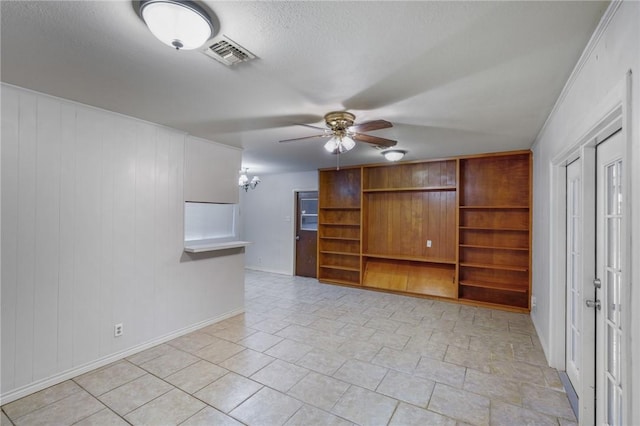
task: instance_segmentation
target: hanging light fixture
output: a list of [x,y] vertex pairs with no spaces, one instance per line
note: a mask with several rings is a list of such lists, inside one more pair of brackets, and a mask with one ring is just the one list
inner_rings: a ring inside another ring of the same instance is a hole
[[213,25],[211,19],[207,13],[193,1],[181,0],[147,0],[141,2],[139,11],[140,15],[154,36],[167,45],[178,49],[190,50],[198,48],[204,44],[213,35]]
[[238,183],[240,188],[243,188],[247,192],[249,188],[254,189],[262,181],[256,174],[250,181],[247,175],[248,168],[242,168],[239,173],[240,173]]
[[336,154],[340,154],[348,151],[354,148],[356,144],[352,138],[347,135],[334,135],[324,146],[325,150],[331,153]]
[[401,160],[405,155],[408,152],[405,150],[396,149],[392,150],[387,150],[383,152],[382,153],[387,160],[393,162]]

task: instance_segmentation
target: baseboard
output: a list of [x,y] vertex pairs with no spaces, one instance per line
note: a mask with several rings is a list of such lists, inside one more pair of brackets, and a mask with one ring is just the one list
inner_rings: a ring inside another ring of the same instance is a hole
[[224,320],[237,315],[244,313],[244,306],[211,319],[205,320],[138,345],[133,347],[65,371],[37,381],[0,395],[0,405],[3,405],[65,381],[90,371],[120,360],[152,347],[166,342],[199,329]]
[[282,275],[292,276],[292,275],[289,271],[276,270],[255,266],[248,265],[244,267],[246,268],[244,269],[250,270],[270,273]]

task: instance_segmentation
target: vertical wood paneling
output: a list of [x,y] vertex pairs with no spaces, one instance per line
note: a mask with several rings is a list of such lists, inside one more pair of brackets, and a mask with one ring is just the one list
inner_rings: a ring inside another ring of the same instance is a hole
[[133,297],[135,286],[135,227],[136,159],[137,123],[125,121],[121,123],[115,130],[113,153],[114,192],[115,196],[113,208],[113,238],[114,242],[113,255],[114,265],[113,269],[112,286],[115,301],[111,308],[113,324],[123,323],[125,328],[125,334],[114,341],[114,350],[121,350],[136,342],[136,337],[134,324],[136,316],[136,301]]
[[154,324],[155,320],[153,308],[154,294],[154,274],[155,234],[154,230],[155,224],[155,165],[157,129],[141,124],[137,126],[138,138],[136,145],[135,221],[135,279],[134,284],[137,315],[135,323],[130,324],[134,327],[133,331],[144,339],[150,339],[154,334]]
[[[157,135],[154,178],[155,184],[155,230],[155,246],[157,250],[154,268],[156,272],[154,302],[154,312],[167,312],[171,310],[168,289],[170,284],[169,265],[164,259],[170,258],[171,233],[167,232],[171,227],[170,218],[169,179],[169,154],[172,141],[169,132],[164,130],[159,130]],[[158,333],[166,333],[169,329],[167,316],[159,315],[156,321],[156,325]]]
[[58,343],[57,354],[59,371],[63,371],[73,367],[73,335],[75,264],[75,233],[74,235],[76,212],[75,208],[76,144],[76,109],[72,104],[62,103],[61,108],[61,141],[59,159],[61,167],[60,186],[60,203],[59,270],[58,317]]
[[99,298],[100,302],[99,321],[100,326],[99,333],[99,350],[102,357],[114,351],[114,344],[113,325],[117,322],[113,321],[111,308],[117,296],[113,290],[113,262],[114,242],[113,238],[114,220],[114,206],[116,202],[114,187],[114,142],[117,129],[123,120],[119,117],[108,116],[101,124],[101,174],[100,185],[101,219],[99,224],[100,238],[100,289]]
[[2,140],[1,171],[2,222],[1,242],[2,259],[1,278],[2,288],[0,309],[2,317],[0,343],[2,348],[1,367],[1,391],[5,392],[14,387],[15,372],[16,323],[17,281],[18,209],[18,172],[19,150],[19,112],[20,98],[19,93],[11,89],[3,89],[1,98],[2,108],[1,136]]
[[58,298],[59,266],[60,182],[60,103],[49,98],[39,97],[37,104],[36,206],[36,254],[34,300],[34,380],[50,376],[57,370],[57,330],[58,308],[57,303],[50,303]]
[[102,219],[101,186],[101,133],[100,118],[96,112],[87,108],[78,108],[76,125],[75,204],[76,216],[74,232],[75,238],[74,243],[75,261],[73,337],[73,359],[74,365],[86,363],[99,356],[100,326],[100,287],[101,231],[100,224]]
[[166,231],[170,238],[167,243],[168,256],[165,260],[170,266],[168,273],[169,282],[167,292],[174,308],[164,312],[164,316],[167,320],[167,324],[172,330],[180,325],[180,318],[184,318],[183,310],[187,308],[174,302],[184,294],[180,284],[183,280],[182,273],[183,268],[180,263],[171,262],[172,259],[181,259],[184,236],[183,228],[184,224],[183,182],[184,164],[184,155],[185,135],[175,134],[172,138],[169,148],[169,176],[168,185],[169,207],[169,222],[172,226]]
[[36,230],[36,166],[37,144],[37,97],[30,93],[21,93],[20,98],[19,142],[18,179],[19,190],[18,195],[18,235],[17,254],[16,347],[16,357],[15,364],[16,368],[15,385],[20,386],[30,383],[33,379],[34,305]]
[[[198,261],[183,261],[183,193],[185,136],[181,133],[81,105],[2,85],[2,330],[2,395],[96,360],[241,307],[243,294],[243,254]],[[240,163],[240,151],[209,145],[222,153],[210,166],[234,168],[227,187],[222,192],[237,192],[235,181]],[[125,324],[125,335],[119,338],[113,337],[113,323]]]

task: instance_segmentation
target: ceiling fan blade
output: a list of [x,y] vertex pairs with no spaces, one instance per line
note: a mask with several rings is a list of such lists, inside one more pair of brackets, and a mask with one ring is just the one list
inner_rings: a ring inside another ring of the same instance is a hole
[[311,136],[296,138],[281,140],[278,142],[283,143],[287,143],[292,142],[309,139],[318,138],[329,137],[329,135],[323,134],[318,134],[320,135],[315,135]]
[[385,148],[391,147],[396,145],[397,141],[370,135],[360,133],[356,133],[352,138],[360,142],[363,142],[379,146]]
[[326,128],[316,126],[303,123],[295,123],[298,125],[315,129],[325,131],[329,130]]
[[348,130],[352,132],[367,132],[375,130],[393,127],[393,124],[385,120],[375,120],[373,121],[365,122],[360,124],[352,125]]

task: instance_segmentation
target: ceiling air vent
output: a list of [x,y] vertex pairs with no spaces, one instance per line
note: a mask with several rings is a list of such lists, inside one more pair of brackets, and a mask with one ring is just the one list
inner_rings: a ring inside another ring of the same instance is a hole
[[252,53],[227,37],[222,35],[222,38],[208,46],[203,52],[206,55],[224,64],[229,66],[255,59],[255,57]]

